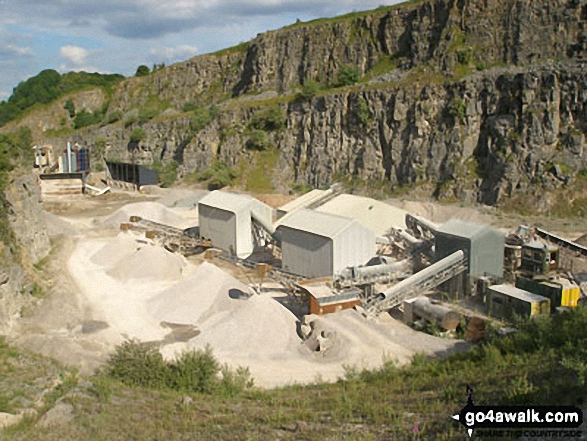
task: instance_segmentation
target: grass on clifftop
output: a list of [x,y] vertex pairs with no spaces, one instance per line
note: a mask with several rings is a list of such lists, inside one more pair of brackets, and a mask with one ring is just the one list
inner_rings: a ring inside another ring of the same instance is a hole
[[[118,380],[103,374],[92,379],[93,383],[64,398],[74,406],[75,419],[67,425],[42,428],[29,421],[0,433],[13,440],[107,440],[111,439],[170,440],[203,439],[298,439],[433,439],[437,440],[464,439],[463,428],[450,417],[466,404],[466,385],[474,389],[477,403],[583,406],[587,393],[587,310],[583,308],[551,318],[539,318],[519,324],[519,333],[474,346],[471,350],[453,355],[444,360],[415,356],[411,366],[397,367],[392,361],[375,371],[363,371],[347,366],[345,379],[333,384],[319,382],[308,386],[292,386],[271,390],[251,390],[234,397],[213,393],[191,393],[191,404],[183,400],[186,394],[168,390],[126,386]],[[0,346],[0,367],[19,357],[16,349]],[[14,376],[23,376],[22,369],[3,370],[7,382]]]

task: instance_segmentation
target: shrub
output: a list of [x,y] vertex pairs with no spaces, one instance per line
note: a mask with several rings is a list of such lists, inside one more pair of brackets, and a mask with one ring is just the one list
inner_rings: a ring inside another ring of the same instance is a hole
[[266,132],[262,130],[253,130],[250,135],[249,139],[246,143],[246,148],[252,150],[263,151],[269,149],[272,145],[269,139]]
[[461,121],[465,119],[466,115],[466,104],[463,99],[459,97],[454,97],[450,104],[448,111],[451,116],[456,120]]
[[320,85],[315,81],[309,80],[302,86],[302,90],[297,94],[296,98],[303,100],[310,100],[316,96],[320,89]]
[[337,86],[340,87],[347,86],[355,84],[360,81],[360,74],[358,68],[351,66],[343,65],[338,69],[337,80]]
[[84,109],[82,109],[77,115],[74,120],[74,128],[78,129],[92,125],[97,124],[102,120],[102,114],[100,110],[97,110],[92,113],[89,112]]
[[169,367],[169,380],[168,384],[172,389],[187,392],[200,392],[209,393],[213,391],[217,380],[216,376],[219,371],[219,365],[212,353],[211,349],[208,345],[204,350],[194,350],[182,353],[178,359]]
[[286,119],[281,107],[277,106],[272,106],[256,113],[252,119],[249,126],[253,129],[268,131],[273,131],[283,129],[286,124]]
[[63,107],[68,111],[70,118],[74,118],[76,112],[75,111],[75,106],[72,100],[70,99],[69,99],[64,103]]
[[221,369],[222,374],[222,378],[219,385],[220,392],[225,395],[232,397],[235,397],[244,391],[253,387],[254,385],[254,381],[251,377],[250,371],[248,367],[237,367],[236,371],[232,371],[227,365],[223,365]]
[[144,137],[146,133],[145,132],[141,127],[137,127],[131,132],[130,137],[130,141],[134,143],[138,143],[143,140]]
[[201,130],[211,123],[218,113],[216,107],[205,108],[203,107],[195,106],[192,110],[192,116],[189,123],[190,131],[192,135],[195,135]]
[[111,124],[113,123],[121,120],[123,115],[121,110],[115,110],[107,115],[105,119],[105,123],[107,124]]
[[164,187],[170,187],[174,184],[177,179],[177,170],[179,165],[176,161],[172,161],[164,165],[159,160],[155,160],[152,165],[152,169],[157,172],[158,178],[159,183]]
[[237,175],[233,169],[223,162],[214,162],[211,167],[197,174],[197,179],[200,181],[208,181],[208,190],[214,190],[219,189],[232,184]]
[[117,347],[115,352],[108,361],[106,371],[108,375],[119,380],[129,386],[141,386],[155,388],[160,388],[166,385],[167,377],[167,366],[158,350],[154,347],[143,344],[136,340],[127,340]]
[[355,105],[353,109],[358,121],[363,125],[366,125],[369,119],[370,115],[368,104],[364,98],[359,98]]

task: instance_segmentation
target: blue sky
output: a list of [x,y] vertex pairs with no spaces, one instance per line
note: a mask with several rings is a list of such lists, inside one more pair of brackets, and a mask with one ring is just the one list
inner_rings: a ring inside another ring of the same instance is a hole
[[103,0],[99,2],[87,0],[0,0],[0,100],[7,99],[18,83],[48,68],[64,72],[75,70],[132,75],[139,64],[170,63],[184,60],[196,55],[214,51],[249,40],[259,33],[295,22],[299,17],[302,21],[398,3],[400,0],[317,0],[256,0],[245,2],[234,0]]

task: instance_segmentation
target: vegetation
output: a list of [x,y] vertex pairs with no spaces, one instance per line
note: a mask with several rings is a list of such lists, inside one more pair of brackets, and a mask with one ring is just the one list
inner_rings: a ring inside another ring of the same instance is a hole
[[[44,70],[37,75],[21,83],[16,87],[8,100],[0,103],[0,126],[23,115],[25,111],[37,104],[49,103],[64,95],[91,87],[99,87],[108,92],[117,84],[125,78],[121,75],[115,74],[105,75],[97,73],[71,72],[62,75],[54,70]],[[68,105],[67,109],[71,116],[75,109]]]
[[189,122],[190,132],[192,136],[194,136],[211,123],[218,115],[218,110],[216,106],[202,107],[188,103],[184,107],[184,112],[186,108],[191,109],[192,115]]
[[241,164],[241,171],[240,175],[244,178],[245,190],[252,192],[263,193],[272,192],[275,190],[271,181],[272,176],[279,159],[279,150],[272,146],[263,151],[256,152],[250,166],[246,163]]
[[106,374],[121,381],[122,383],[132,387],[144,387],[156,389],[169,389],[191,393],[210,393],[219,387],[217,375],[220,371],[219,363],[213,356],[209,346],[204,350],[197,350],[182,353],[173,363],[166,363],[156,347],[141,343],[135,340],[128,340],[116,348],[116,352],[109,359],[106,369]]
[[237,177],[237,173],[230,167],[225,162],[215,161],[209,168],[196,172],[195,175],[196,180],[203,182],[207,182],[207,186],[209,190],[216,190],[231,185]]
[[68,111],[70,118],[74,118],[76,114],[75,110],[75,106],[72,100],[70,99],[69,99],[64,103],[63,107]]
[[251,150],[262,151],[270,149],[273,145],[269,139],[266,132],[262,130],[253,130],[250,134],[249,138],[245,145],[247,149]]
[[253,129],[267,131],[276,131],[285,128],[286,122],[285,116],[282,110],[277,104],[258,111],[253,117],[249,125]]
[[337,75],[337,81],[336,86],[341,87],[353,85],[359,82],[361,78],[359,70],[355,67],[351,66],[343,65],[339,69]]
[[296,96],[297,99],[302,100],[310,100],[315,97],[320,90],[320,84],[312,80],[308,80],[310,81],[306,81],[301,90]]
[[146,134],[145,130],[140,127],[137,127],[131,132],[130,137],[130,141],[133,143],[138,143],[143,140]]
[[138,122],[144,123],[154,118],[159,115],[171,106],[168,100],[162,100],[156,95],[149,95],[144,105],[138,109]]
[[149,67],[145,65],[139,65],[137,69],[135,75],[136,77],[140,77],[149,75],[151,73]]
[[[76,385],[76,377],[65,373],[63,384],[46,399],[49,405],[61,397],[74,402],[76,418],[68,425],[42,428],[29,421],[4,431],[4,435],[16,440],[101,439],[346,439],[456,439],[465,437],[462,426],[449,417],[466,405],[466,385],[473,387],[477,403],[504,405],[581,405],[587,396],[586,379],[587,367],[587,310],[582,308],[554,317],[542,317],[517,324],[519,331],[501,339],[491,335],[489,341],[443,359],[430,359],[421,355],[415,356],[411,365],[400,367],[390,359],[379,369],[368,371],[347,365],[344,378],[333,384],[317,383],[309,386],[291,386],[270,390],[251,389],[246,369],[232,371],[232,377],[216,361],[208,349],[180,355],[173,363],[165,363],[155,349],[130,341],[119,346],[102,373],[92,378],[89,386]],[[33,357],[10,347],[0,343],[0,375],[10,380],[0,396],[0,405],[5,409],[16,411],[19,393],[30,394],[31,388],[26,386],[56,368],[42,357]],[[19,360],[19,369],[13,369],[10,360]]]
[[152,165],[152,169],[157,172],[158,178],[159,183],[164,187],[170,187],[174,184],[177,179],[177,171],[179,164],[175,161],[171,161],[164,165],[162,163],[160,160],[155,160]]

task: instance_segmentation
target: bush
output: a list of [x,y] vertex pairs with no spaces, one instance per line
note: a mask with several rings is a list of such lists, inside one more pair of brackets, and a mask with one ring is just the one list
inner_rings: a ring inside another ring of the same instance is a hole
[[77,115],[74,120],[74,128],[78,129],[92,125],[97,124],[102,120],[102,114],[100,110],[97,110],[92,113],[89,112],[84,109],[82,109]]
[[166,386],[168,374],[167,371],[167,366],[158,350],[154,347],[143,344],[136,340],[127,340],[117,347],[115,352],[108,361],[106,373],[110,376],[119,380],[125,384],[134,387],[139,386],[155,388],[160,388]]
[[252,150],[263,151],[271,148],[272,144],[268,138],[267,133],[262,130],[253,130],[250,135],[249,139],[246,143],[246,148]]
[[303,100],[310,100],[316,96],[320,89],[320,85],[316,82],[311,80],[304,83],[301,91],[297,94],[296,98]]
[[369,108],[367,103],[364,98],[360,98],[353,107],[353,110],[357,119],[362,125],[366,125],[369,120],[370,114]]
[[63,107],[68,111],[70,118],[74,118],[76,112],[75,111],[75,106],[72,100],[70,99],[69,99],[64,103]]
[[[220,367],[209,346],[202,350],[194,350],[182,353],[173,363],[166,363],[156,348],[141,343],[136,340],[128,340],[116,348],[116,353],[109,358],[104,373],[110,377],[114,378],[131,387],[146,387],[156,389],[168,389],[190,393],[211,393],[218,392],[231,396],[235,396],[254,385],[248,369],[240,367],[233,371],[226,366]],[[94,393],[102,400],[106,401],[110,397],[111,391],[106,379],[99,375],[94,378]],[[222,377],[217,376],[222,371]]]
[[172,389],[187,392],[200,392],[209,393],[213,391],[216,385],[217,380],[216,376],[219,371],[219,365],[212,353],[211,349],[208,345],[204,350],[194,350],[182,353],[178,359],[169,367],[169,385]]
[[197,177],[199,181],[208,181],[208,190],[214,190],[219,189],[232,184],[237,175],[233,169],[223,162],[215,162],[211,167],[199,173]]
[[258,130],[271,131],[280,130],[284,128],[286,124],[286,119],[282,109],[278,106],[272,106],[256,113],[252,119],[249,126],[253,129]]
[[355,84],[360,81],[360,74],[358,68],[351,66],[343,65],[338,69],[337,80],[337,86],[342,87],[351,85]]
[[105,119],[105,123],[107,124],[111,124],[113,123],[121,120],[123,116],[122,111],[118,110],[117,110],[108,114]]
[[159,160],[155,160],[152,165],[152,169],[157,172],[158,178],[159,183],[164,187],[170,187],[174,184],[177,179],[177,170],[179,165],[176,161],[172,161],[164,165]]
[[[188,108],[192,108],[193,113],[189,123],[190,131],[192,136],[197,134],[201,130],[212,122],[216,118],[218,114],[218,109],[214,106],[209,107],[211,108],[207,108],[196,106],[192,107],[188,105]],[[185,109],[187,105],[183,107]]]
[[133,143],[138,143],[143,140],[144,137],[146,133],[145,132],[141,127],[137,127],[131,132],[130,137],[130,141]]

